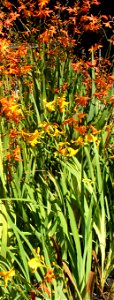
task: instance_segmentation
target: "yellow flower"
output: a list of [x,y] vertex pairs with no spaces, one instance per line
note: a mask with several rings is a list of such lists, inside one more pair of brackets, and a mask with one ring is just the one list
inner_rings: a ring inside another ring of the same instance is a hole
[[98,137],[93,135],[94,134],[89,133],[91,134],[86,134],[84,140],[85,143],[87,143],[95,141],[95,143],[98,139]]
[[60,112],[64,112],[65,110],[65,108],[63,108],[69,104],[69,102],[66,102],[66,98],[64,94],[62,97],[57,97],[56,100],[57,104],[59,107]]
[[66,102],[66,98],[65,95],[60,96],[62,97],[56,97],[53,101],[47,102],[45,98],[44,103],[45,108],[46,108],[50,111],[54,111],[56,110],[56,106],[60,107],[59,108],[59,111],[62,112],[66,111],[65,110],[65,105],[66,107],[69,103],[70,102]]
[[1,37],[0,42],[0,49],[1,53],[5,54],[8,50],[8,49],[10,42],[10,41],[4,38],[3,40]]
[[37,268],[41,267],[46,268],[46,264],[45,266],[43,259],[42,261],[41,257],[35,257],[31,259],[28,261],[28,262],[29,267],[34,270],[31,272],[36,272],[37,270]]
[[0,272],[0,276],[4,277],[4,282],[5,282],[4,286],[6,289],[9,279],[11,282],[12,277],[15,276],[15,270],[13,269],[8,270],[10,271],[4,271]]
[[70,145],[70,143],[68,142],[59,142],[59,146],[62,147],[66,145]]
[[48,102],[45,100],[44,101],[44,107],[48,109],[50,112],[55,111],[56,101],[57,100],[55,100]]
[[67,145],[71,145],[67,142],[59,142],[59,146],[58,153],[59,153],[64,156],[69,157],[76,155],[78,151],[78,149],[73,149],[72,147],[68,147]]
[[69,157],[76,155],[78,151],[78,149],[76,149],[76,150],[70,147],[67,147],[67,152],[66,156]]
[[55,124],[53,125],[54,124],[50,125],[47,127],[47,134],[48,132],[49,136],[53,137],[58,136],[61,134],[64,134],[65,133],[64,129],[63,131],[61,131],[58,129],[58,125]]
[[42,126],[43,130],[47,132],[49,136],[54,137],[61,135],[59,134],[64,134],[65,132],[65,130],[61,130],[61,131],[58,129],[59,125],[57,124],[48,123],[44,122],[45,123],[41,123],[39,124],[41,128]]
[[40,255],[40,247],[36,248],[38,249],[34,249],[34,254],[38,257],[35,257],[29,260],[28,263],[29,267],[34,270],[31,272],[35,272],[37,269],[38,268],[40,267],[47,268],[47,267],[44,262],[44,258],[43,255]]
[[37,140],[37,139],[41,137],[42,131],[35,130],[35,132],[34,133],[26,132],[23,130],[21,130],[22,137],[33,147],[38,143],[40,142]]
[[82,146],[84,142],[83,141],[83,137],[81,136],[79,136],[77,140],[71,140],[71,143],[73,143],[77,145]]

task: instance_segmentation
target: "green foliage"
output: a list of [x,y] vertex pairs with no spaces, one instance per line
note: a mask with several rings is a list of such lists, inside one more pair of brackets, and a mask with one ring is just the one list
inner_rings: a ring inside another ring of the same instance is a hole
[[[0,299],[19,299],[86,300],[93,300],[93,290],[105,297],[105,288],[108,277],[113,269],[114,261],[114,235],[113,231],[114,225],[114,209],[113,205],[114,187],[114,176],[113,172],[114,162],[114,155],[113,94],[114,90],[113,81],[113,75],[103,70],[103,64],[95,69],[94,62],[96,54],[92,48],[91,66],[88,68],[86,61],[80,60],[79,65],[72,52],[68,53],[67,49],[57,44],[53,47],[54,55],[49,55],[50,44],[39,43],[37,51],[29,47],[19,63],[21,69],[25,62],[28,69],[16,75],[8,73],[7,67],[1,77],[2,84],[0,88],[0,105],[1,109],[0,118],[0,286]],[[7,60],[8,51],[4,52],[4,65]],[[107,90],[107,80],[110,83]],[[17,84],[17,90],[14,89]]]

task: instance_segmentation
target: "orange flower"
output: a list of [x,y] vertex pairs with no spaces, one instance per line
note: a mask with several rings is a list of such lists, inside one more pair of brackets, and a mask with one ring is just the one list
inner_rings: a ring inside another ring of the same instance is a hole
[[92,134],[98,134],[99,131],[92,125],[89,125],[89,129],[90,127],[92,131]]
[[28,66],[21,66],[20,70],[21,72],[21,74],[26,74],[31,71],[32,67],[31,65],[26,65]]
[[10,42],[10,41],[6,39],[0,39],[0,50],[2,53],[3,54],[4,54],[9,51],[9,47],[8,49]]
[[13,151],[13,157],[15,161],[21,161],[21,156],[19,144]]
[[96,67],[97,63],[97,59],[93,61],[93,63],[89,61],[88,63],[87,61],[87,65],[92,68]]
[[10,128],[9,135],[12,139],[15,139],[18,135],[19,134],[16,129],[17,128],[12,128],[11,130]]
[[41,35],[40,33],[39,40],[41,42],[43,42],[47,44],[48,43],[51,36],[51,34],[47,28]]
[[103,46],[99,44],[95,44],[94,47],[92,44],[92,47],[88,49],[88,51],[93,52],[93,49],[95,53],[98,49],[99,49],[103,47]]
[[37,16],[42,19],[43,17],[45,21],[46,19],[46,17],[50,17],[50,13],[54,12],[52,11],[54,10],[49,10],[49,8],[44,8],[46,9],[40,9],[38,13],[35,13],[37,14],[33,16]]
[[79,133],[80,134],[85,134],[87,130],[87,127],[83,125],[81,126],[77,126],[79,127],[74,126],[74,127]]
[[76,120],[72,117],[67,119],[61,124],[66,125],[64,124],[69,124],[69,126],[73,126],[74,123],[76,125],[78,122],[78,120]]
[[81,122],[83,118],[88,114],[85,113],[78,113],[78,117],[80,122]]
[[105,25],[105,27],[112,28],[111,22],[109,21],[107,22],[103,22],[103,25]]
[[90,100],[90,98],[86,96],[77,95],[75,99],[76,103],[76,105],[86,106],[87,105],[89,100]]
[[110,81],[114,82],[114,76],[111,76],[111,74],[108,78]]
[[92,6],[93,4],[98,6],[102,3],[96,0],[93,0],[92,2]]
[[81,18],[81,19],[83,26],[84,30],[86,31],[90,30],[91,31],[95,31],[99,30],[101,26],[100,21],[100,19],[96,16],[90,15],[92,16],[83,15]]
[[0,102],[2,106],[1,110],[1,114],[5,114],[5,115],[8,119],[9,121],[12,120],[17,123],[19,123],[19,122],[22,117],[22,113],[21,109],[20,109],[18,104],[15,102],[14,95],[12,95],[8,100],[7,96],[6,98],[2,98],[0,101]]
[[49,296],[51,295],[49,288],[46,286],[45,282],[42,282],[39,287],[39,288],[37,289],[42,290]]
[[73,69],[74,69],[74,71],[78,72],[82,71],[83,66],[82,65],[82,61],[78,61],[80,62],[73,63],[71,64]]
[[64,94],[63,96],[59,97],[56,98],[57,106],[58,104],[60,112],[64,112],[65,110],[65,106],[68,106],[69,102],[66,102],[66,98]]
[[44,278],[45,278],[45,279],[48,283],[52,283],[52,279],[56,277],[55,276],[53,270],[54,269],[49,269],[46,274]]
[[42,9],[44,7],[48,4],[50,0],[38,0],[39,7]]
[[112,97],[109,99],[109,103],[110,101],[114,106],[114,97]]

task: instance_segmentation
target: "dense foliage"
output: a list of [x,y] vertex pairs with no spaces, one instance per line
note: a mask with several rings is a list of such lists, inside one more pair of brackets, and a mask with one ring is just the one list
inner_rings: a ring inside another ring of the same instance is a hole
[[91,15],[91,7],[100,5],[98,0],[78,1],[70,6],[66,0],[65,6],[58,1],[51,10],[50,0],[28,1],[18,0],[16,4],[6,0],[2,2],[0,10],[0,149],[0,300],[19,299],[29,299],[33,300],[42,299],[65,300],[92,300],[95,293],[105,299],[114,299],[114,284],[109,285],[107,280],[113,269],[114,263],[114,208],[113,204],[114,192],[114,84],[113,58],[109,48],[105,57],[102,56],[103,50],[102,41],[92,44],[87,53],[81,44],[83,33],[106,33],[108,27],[110,31],[109,45],[112,49],[114,44],[113,27],[114,18],[110,15]]

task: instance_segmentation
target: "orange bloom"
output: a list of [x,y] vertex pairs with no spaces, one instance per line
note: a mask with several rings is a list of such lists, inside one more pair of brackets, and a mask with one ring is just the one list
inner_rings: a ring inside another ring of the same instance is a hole
[[92,125],[89,125],[89,129],[90,127],[92,131],[92,134],[98,134],[99,131]]
[[110,81],[114,82],[114,76],[111,76],[111,74],[108,78]]
[[83,118],[88,114],[85,113],[78,113],[78,117],[80,122],[81,122]]
[[46,274],[45,276],[45,280],[49,283],[52,283],[52,279],[56,277],[55,276],[53,270],[54,269],[49,269]]
[[38,14],[37,12],[36,15],[33,16],[37,16],[42,19],[43,17],[45,21],[46,19],[46,17],[50,17],[50,13],[54,12],[51,10],[48,9],[50,8],[47,8],[39,10]]
[[15,139],[18,135],[19,134],[15,128],[11,128],[13,129],[10,129],[9,134],[9,136],[13,139]]
[[96,0],[93,0],[92,3],[93,4],[98,6],[102,3]]
[[31,71],[32,67],[31,65],[26,65],[28,66],[21,66],[20,70],[21,72],[21,74],[26,74]]
[[76,125],[78,122],[78,120],[76,120],[72,117],[67,119],[61,124],[66,125],[64,124],[69,124],[69,126],[73,126],[74,123]]
[[78,72],[82,71],[83,66],[82,65],[82,61],[78,61],[80,62],[73,63],[71,64],[73,69],[74,69],[74,71]]
[[62,97],[57,97],[56,100],[57,104],[59,107],[60,112],[64,112],[65,110],[65,106],[68,106],[69,102],[66,102],[66,98],[65,95],[60,96]]
[[15,161],[21,161],[21,156],[19,144],[13,151],[13,157]]
[[39,287],[39,288],[37,289],[42,290],[49,296],[51,295],[50,291],[46,285],[45,282],[42,282]]
[[87,127],[83,125],[84,126],[77,126],[79,127],[74,126],[74,128],[80,133],[78,134],[82,134],[82,135],[86,133],[87,129]]
[[0,50],[2,54],[4,54],[9,51],[9,47],[8,49],[10,42],[10,41],[6,39],[0,39]]
[[38,0],[39,7],[42,9],[44,7],[48,4],[50,0]]
[[104,23],[106,22],[103,22],[103,25],[105,25],[105,27],[112,28],[111,22],[109,20],[108,22]]
[[109,99],[109,103],[110,101],[113,105],[114,103],[114,97],[112,97]]
[[97,63],[97,58],[96,61],[95,59],[93,63],[91,62],[87,62],[87,64],[88,66],[93,68],[96,67]]
[[15,101],[14,95],[13,94],[10,98],[6,98],[8,97],[0,99],[0,102],[2,106],[1,111],[1,115],[3,115],[4,114],[9,121],[11,120],[17,123],[19,123],[19,122],[22,117],[22,112],[20,108],[19,107],[19,106]]
[[93,44],[91,48],[89,48],[90,53],[91,52],[94,50],[95,53],[98,49],[99,49],[103,47],[102,45],[98,44],[94,44],[94,47]]
[[99,30],[101,26],[99,18],[96,16],[90,15],[92,16],[83,15],[81,18],[81,19],[83,26],[84,30],[86,31],[90,30],[88,31],[95,31]]
[[89,97],[85,96],[78,95],[77,97],[76,95],[75,102],[76,100],[76,105],[86,106],[88,103],[88,101],[91,99]]

